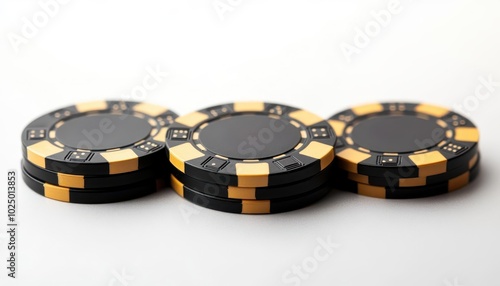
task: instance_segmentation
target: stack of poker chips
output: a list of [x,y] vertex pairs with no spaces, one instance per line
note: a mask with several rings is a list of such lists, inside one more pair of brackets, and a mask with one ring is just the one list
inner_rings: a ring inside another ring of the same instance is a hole
[[446,108],[427,104],[394,102],[363,105],[339,112],[327,121],[307,111],[282,104],[259,102],[237,102],[210,107],[179,117],[164,107],[138,102],[112,101],[99,101],[78,104],[53,111],[32,121],[22,132],[23,153],[22,168],[24,180],[29,187],[43,196],[60,201],[76,203],[109,203],[137,198],[154,192],[167,181],[180,196],[203,207],[231,213],[260,214],[285,212],[305,207],[320,199],[333,188],[373,197],[400,199],[427,197],[454,191],[465,186],[479,174],[478,130],[470,120]]
[[76,203],[109,203],[138,198],[154,192],[165,182],[166,157],[165,152],[165,135],[168,127],[178,116],[166,108],[146,103],[117,101],[99,101],[78,104],[53,111],[32,121],[22,132],[23,154],[22,167],[23,177],[27,185],[36,192],[46,197],[60,201]]
[[198,205],[215,210],[234,213],[257,214],[278,213],[302,208],[318,200],[330,191],[331,175],[336,137],[334,132],[328,123],[320,117],[307,111],[285,105],[260,102],[236,102],[207,108],[179,117],[169,126],[166,136],[167,153],[172,172],[171,179],[172,188],[182,197]]
[[372,197],[398,199],[427,197],[454,191],[465,186],[477,176],[479,171],[478,130],[470,120],[461,115],[442,107],[427,104],[405,103],[376,103],[354,107],[338,113],[330,118],[329,122],[337,135],[335,167],[332,177],[337,188]]

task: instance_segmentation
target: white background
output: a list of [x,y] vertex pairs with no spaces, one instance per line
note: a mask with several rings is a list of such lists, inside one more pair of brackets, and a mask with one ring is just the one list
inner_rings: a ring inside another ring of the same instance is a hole
[[[5,186],[7,169],[20,169],[21,155],[20,131],[34,118],[52,110],[81,101],[131,97],[131,91],[139,90],[148,68],[157,68],[170,74],[144,95],[144,101],[167,106],[181,114],[216,104],[241,100],[260,100],[280,102],[310,110],[326,117],[351,106],[373,101],[425,101],[457,109],[465,103],[462,112],[473,120],[481,129],[482,172],[479,179],[467,188],[452,194],[420,200],[392,201],[334,192],[313,206],[289,213],[263,216],[235,215],[198,208],[168,190],[134,201],[105,205],[73,205],[50,200],[36,194],[19,181],[19,279],[6,278],[5,260],[7,256],[5,230],[0,235],[1,285],[283,285],[283,277],[292,266],[310,263],[319,239],[330,239],[338,245],[326,260],[319,262],[300,285],[500,285],[500,190],[497,114],[500,101],[500,85],[490,91],[479,87],[482,97],[475,94],[482,78],[500,82],[500,3],[496,1],[401,1],[398,10],[379,32],[374,25],[368,43],[349,58],[341,50],[342,45],[355,45],[356,29],[372,25],[372,11],[387,10],[389,1],[265,1],[261,0],[179,1],[70,1],[57,7],[44,23],[40,1],[2,0],[0,4],[0,93],[2,100],[2,181]],[[0,199],[2,229],[6,222],[6,193]],[[24,18],[34,23],[40,27],[26,35]],[[218,13],[213,3],[231,9]],[[123,270],[127,274],[126,281],[118,276]],[[19,43],[13,45],[14,33]]]

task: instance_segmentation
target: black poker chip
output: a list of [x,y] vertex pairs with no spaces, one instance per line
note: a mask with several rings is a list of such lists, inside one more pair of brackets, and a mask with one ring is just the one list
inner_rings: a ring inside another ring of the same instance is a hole
[[153,193],[165,185],[165,180],[160,178],[158,179],[149,179],[130,185],[114,188],[92,189],[78,189],[58,186],[44,182],[30,174],[23,168],[22,173],[23,180],[35,192],[45,197],[59,201],[72,203],[87,204],[93,204],[110,203],[124,201],[139,198]]
[[479,161],[472,169],[449,180],[439,183],[431,185],[416,187],[389,187],[368,185],[349,180],[338,180],[333,184],[336,188],[366,196],[378,198],[393,199],[407,199],[429,197],[443,194],[455,191],[462,188],[470,183],[478,176],[480,167]]
[[101,189],[105,188],[125,186],[137,183],[148,179],[152,179],[161,176],[165,171],[167,167],[163,164],[158,164],[132,172],[103,176],[90,176],[69,174],[42,169],[26,160],[22,160],[22,167],[30,174],[36,178],[53,185],[64,187],[83,189]]
[[412,187],[433,185],[447,181],[468,171],[479,162],[479,153],[475,153],[477,154],[470,160],[468,164],[451,170],[446,173],[425,177],[407,178],[402,178],[394,176],[389,171],[385,177],[378,177],[368,176],[347,172],[340,169],[335,169],[333,176],[339,179],[345,179],[368,185],[391,187]]
[[77,104],[53,111],[34,120],[22,131],[23,154],[26,160],[42,169],[69,174],[93,176],[94,175],[111,175],[136,171],[154,165],[165,158],[165,136],[167,128],[177,115],[166,108],[146,103],[122,101],[97,101]]
[[284,198],[272,200],[242,200],[222,198],[209,195],[198,192],[188,187],[171,175],[171,184],[174,190],[182,197],[193,203],[203,207],[215,210],[232,213],[251,214],[268,214],[285,212],[299,209],[307,206],[324,197],[331,189],[328,183],[310,192],[300,195]]
[[264,187],[282,185],[306,179],[318,173],[330,165],[334,158],[334,146],[336,137],[330,125],[320,117],[307,111],[280,104],[257,102],[237,102],[206,108],[177,118],[168,129],[166,140],[167,150],[170,163],[179,171],[198,180],[221,185],[244,187]]
[[253,188],[249,187],[239,187],[215,184],[201,181],[174,170],[173,173],[177,179],[187,186],[195,191],[212,196],[233,199],[260,200],[278,199],[279,198],[289,197],[306,193],[312,190],[316,189],[329,182],[331,178],[331,167],[328,167],[316,175],[301,181],[273,187],[257,187]]
[[336,148],[336,164],[339,168],[349,172],[368,176],[383,177],[390,173],[395,177],[406,178],[427,177],[446,173],[451,170],[465,166],[477,152],[478,147],[479,133],[475,125],[468,119],[461,115],[442,107],[427,104],[405,103],[376,103],[351,108],[338,113],[330,118],[329,122],[338,137]]

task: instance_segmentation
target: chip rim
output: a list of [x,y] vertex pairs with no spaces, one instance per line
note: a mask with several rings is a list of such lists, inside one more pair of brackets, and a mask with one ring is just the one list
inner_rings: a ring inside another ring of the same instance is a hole
[[[172,173],[170,176],[172,189],[181,197],[193,203],[206,208],[222,212],[254,215],[271,214],[280,213],[297,210],[308,206],[318,201],[325,196],[332,190],[328,183],[304,195],[294,196],[287,198],[272,200],[245,200],[231,199],[216,197],[201,193],[191,189],[178,180]],[[224,205],[225,209],[215,207],[218,205]],[[286,205],[292,203],[297,203],[292,207]],[[210,203],[203,203],[199,200],[203,200]]]
[[342,180],[335,180],[334,184],[334,188],[359,195],[364,196],[382,199],[412,199],[429,197],[453,192],[463,188],[471,183],[479,176],[480,166],[479,160],[474,166],[465,172],[446,181],[441,183],[430,185],[415,187],[389,187],[377,186],[360,183],[346,179]]
[[154,178],[123,187],[111,188],[105,188],[101,190],[86,190],[63,187],[46,183],[30,174],[22,167],[22,178],[26,185],[34,192],[46,198],[61,202],[81,204],[96,204],[115,203],[140,198],[151,194],[159,190],[165,186],[165,180],[160,178]]
[[268,200],[284,198],[304,194],[328,183],[331,179],[332,168],[330,166],[313,176],[304,180],[283,185],[271,187],[239,187],[224,185],[219,185],[198,180],[183,173],[177,170],[172,170],[172,174],[183,184],[197,192],[220,198],[248,200]]

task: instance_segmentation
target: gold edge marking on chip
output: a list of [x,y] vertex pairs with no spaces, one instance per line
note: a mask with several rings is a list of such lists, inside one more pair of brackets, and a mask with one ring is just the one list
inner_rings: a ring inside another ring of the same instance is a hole
[[444,116],[450,112],[449,110],[443,107],[433,105],[429,104],[419,104],[419,105],[415,107],[415,111],[421,113],[426,114],[437,117],[439,118]]
[[100,152],[101,156],[109,163],[109,174],[116,174],[129,172],[138,170],[139,164],[139,159],[137,154],[133,150],[129,149],[124,149],[116,151],[108,152]]
[[80,175],[74,175],[61,173],[57,173],[58,181],[58,185],[60,186],[77,188],[84,189],[85,187],[85,183],[84,176]]
[[348,179],[354,181],[365,184],[369,185],[369,177],[364,175],[348,172]]
[[461,188],[465,186],[469,183],[470,177],[470,173],[468,170],[468,172],[449,180],[448,183],[448,192],[451,192]]
[[447,143],[446,140],[441,141],[438,145],[438,147],[442,147],[443,146]]
[[153,137],[156,135],[159,129],[155,127],[153,127],[150,132],[150,136]]
[[173,175],[170,176],[172,189],[176,192],[179,196],[184,197],[184,185]]
[[209,115],[199,112],[192,112],[192,113],[182,116],[176,118],[175,121],[176,122],[189,127],[193,127],[197,124],[209,118]]
[[388,156],[397,156],[400,154],[396,153],[383,153],[383,155]]
[[372,156],[371,154],[367,154],[351,148],[347,148],[336,154],[337,157],[340,158],[339,162],[340,166],[342,169],[352,173],[358,173],[357,167],[358,163],[359,163],[371,157]]
[[447,130],[446,133],[445,132],[447,138],[452,138],[453,137],[453,133],[452,130]]
[[249,188],[251,187],[243,188],[231,186],[228,186],[227,191],[228,189],[228,198],[237,199],[242,199],[255,200],[256,198],[256,188]]
[[[134,142],[134,146],[138,146],[144,143],[145,141],[146,140],[141,140],[139,141],[135,143]],[[117,150],[121,149],[119,148],[114,148]],[[106,151],[110,151],[110,150],[106,150]],[[112,150],[113,150],[112,148],[111,151]]]
[[358,147],[358,151],[359,150],[366,153],[370,153],[370,150],[367,149],[362,147]]
[[[143,114],[138,112],[134,112],[132,115],[136,117],[141,119],[145,119],[147,117]],[[122,114],[124,113],[120,113],[118,114]]]
[[200,150],[207,151],[207,149],[201,144],[196,144],[196,145]]
[[290,120],[290,123],[296,127],[299,128],[301,128],[301,126],[298,122],[294,120]]
[[[61,127],[63,124],[64,126],[65,121],[60,121],[58,122],[54,125],[55,130],[56,129],[57,129]],[[54,130],[53,130],[51,131],[56,131]]]
[[185,162],[189,161],[193,159],[199,158],[204,156],[204,154],[196,149],[191,143],[188,142],[169,148],[169,159],[172,164],[181,172],[185,173]]
[[236,172],[238,179],[238,186],[243,187],[261,187],[268,186],[268,182],[270,170],[268,163],[262,162],[264,163],[236,163],[235,166]]
[[299,143],[293,148],[296,150],[300,149],[303,145],[303,143]]
[[479,132],[477,128],[473,127],[458,127],[456,128],[455,129],[455,140],[463,142],[478,142],[479,140]]
[[425,152],[427,153],[410,155],[409,158],[419,169],[419,177],[425,177],[445,173],[447,170],[447,159],[438,151]]
[[143,113],[153,117],[156,117],[168,111],[168,108],[162,106],[146,103],[140,103],[133,106],[132,109],[135,111]]
[[355,107],[351,108],[351,111],[358,116],[366,115],[367,114],[380,112],[384,110],[383,104],[375,103],[373,104],[369,104]]
[[165,140],[168,128],[166,127],[162,127],[158,132],[153,138],[153,140],[161,142],[165,142]]
[[192,135],[192,139],[195,140],[199,140],[199,132],[194,132]]
[[443,128],[446,128],[447,127],[447,123],[441,119],[438,119],[437,122],[437,124]]
[[27,153],[27,159],[32,163],[44,169],[46,165],[45,162],[45,158],[47,157],[64,151],[65,150],[54,145],[50,141],[44,140],[31,145],[26,147]]
[[320,142],[315,141],[311,141],[304,149],[299,152],[299,154],[320,160],[321,166],[321,170],[322,170],[330,165],[334,158],[334,151],[333,146],[328,145]]
[[302,138],[304,139],[307,138],[307,132],[305,130],[302,130],[300,131],[301,137]]
[[93,102],[88,102],[80,103],[75,105],[76,110],[81,113],[85,112],[94,111],[104,110],[108,108],[108,103],[105,101],[91,101]]
[[429,116],[424,114],[417,114],[416,117],[424,120],[430,120]]
[[354,127],[353,126],[349,126],[345,129],[345,133],[347,134],[351,134]]
[[418,177],[414,178],[400,178],[399,181],[399,187],[406,187],[425,186],[427,183],[427,177]]
[[337,136],[342,136],[344,132],[346,124],[347,123],[337,120],[328,120],[328,122],[330,126],[334,131],[336,135]]
[[283,154],[273,157],[273,159],[279,159],[287,156],[285,155],[287,154]]
[[322,121],[324,121],[325,120],[317,115],[305,110],[297,110],[292,112],[291,112],[287,115],[291,118],[303,123],[304,125],[309,126],[316,124]]
[[357,184],[358,194],[377,198],[386,198],[386,189],[383,187],[379,186],[375,186],[363,184]]
[[270,118],[280,120],[281,119],[280,116],[279,116],[275,114],[268,114],[268,118],[269,116]]
[[213,155],[216,157],[224,160],[229,160],[229,158],[216,154],[217,155]]
[[66,202],[70,202],[70,192],[69,188],[57,186],[46,183],[43,184],[44,191],[44,195],[45,197],[60,201]]
[[59,141],[55,141],[52,143],[62,148],[66,147],[61,143]]
[[469,161],[468,165],[469,169],[471,169],[475,166],[478,161],[479,155],[477,152]]
[[152,127],[156,127],[157,125],[157,121],[151,118],[150,119],[149,117],[148,122]]
[[56,137],[56,133],[55,130],[51,130],[50,132],[49,130],[49,138],[54,139]]
[[351,137],[346,137],[345,139],[346,143],[350,145],[354,145],[354,143]]
[[270,213],[271,209],[271,204],[270,200],[243,200],[242,203],[242,213],[247,214],[265,214]]
[[258,111],[264,111],[265,107],[265,103],[263,102],[237,102],[233,103],[233,109],[235,112],[239,112]]

